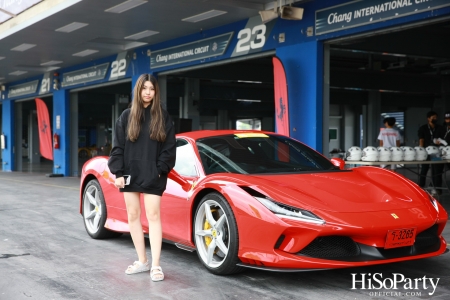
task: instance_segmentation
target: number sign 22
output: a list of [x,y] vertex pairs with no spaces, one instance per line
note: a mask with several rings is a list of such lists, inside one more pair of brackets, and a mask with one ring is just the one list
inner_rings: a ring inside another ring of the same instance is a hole
[[114,61],[113,60],[111,67],[111,73],[110,77],[112,78],[121,76],[125,76],[126,72],[126,59],[122,59]]
[[[236,52],[241,52],[248,51],[251,49],[255,49],[262,48],[266,41],[265,33],[266,33],[266,24],[262,24],[256,26],[251,29],[249,28],[245,28],[240,31],[239,32],[237,37],[239,41],[238,42],[236,48]],[[252,36],[256,37],[252,40]]]

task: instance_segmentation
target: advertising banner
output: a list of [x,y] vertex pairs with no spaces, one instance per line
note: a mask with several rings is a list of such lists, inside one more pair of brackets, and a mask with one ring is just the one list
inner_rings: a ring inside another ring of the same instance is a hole
[[385,0],[373,0],[359,1],[360,0],[316,11],[315,30],[318,35],[364,25],[401,17],[408,15],[415,14],[443,7],[450,6],[450,1],[446,0],[393,0],[389,1]]
[[275,105],[276,127],[276,132],[290,137],[289,124],[288,98],[286,77],[284,67],[282,63],[279,58],[273,56],[274,76]]
[[38,122],[39,136],[40,152],[42,156],[50,160],[53,160],[53,153],[50,124],[49,115],[47,107],[44,101],[40,99],[36,98],[35,101],[36,101],[37,111]]

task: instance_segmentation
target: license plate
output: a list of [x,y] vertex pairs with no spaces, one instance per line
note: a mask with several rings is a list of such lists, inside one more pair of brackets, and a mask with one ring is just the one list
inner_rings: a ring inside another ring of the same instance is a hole
[[385,249],[395,248],[409,246],[413,245],[415,241],[416,234],[417,228],[405,228],[407,229],[402,229],[388,230],[387,236],[386,238]]

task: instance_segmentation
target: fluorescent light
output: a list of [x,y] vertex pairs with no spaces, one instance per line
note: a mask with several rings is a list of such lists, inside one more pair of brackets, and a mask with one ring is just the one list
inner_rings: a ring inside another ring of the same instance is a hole
[[27,71],[16,71],[8,74],[11,75],[17,76],[27,73]]
[[16,65],[16,68],[20,68],[20,69],[25,71],[46,72],[50,71],[61,68],[59,67],[51,67],[39,66],[21,65]]
[[227,13],[226,11],[215,10],[212,10],[196,15],[183,19],[182,20],[182,21],[195,23],[201,21],[211,18]]
[[6,57],[1,57],[0,55],[0,60],[4,59]]
[[434,63],[430,65],[430,66],[434,68],[443,67],[450,66],[450,62],[442,62],[438,63]]
[[54,66],[55,67],[51,67],[47,68],[47,72],[55,70],[60,69],[60,67]]
[[247,99],[237,99],[237,101],[246,102],[261,102],[261,100],[257,100]]
[[73,54],[72,56],[84,57],[92,54],[95,53],[99,52],[98,50],[94,50],[89,49]]
[[150,30],[147,30],[125,37],[125,39],[129,39],[136,40],[153,35],[158,34],[160,33],[155,31]]
[[22,44],[16,47],[11,49],[11,51],[20,51],[22,52],[27,50],[36,46],[35,44],[29,44],[23,43],[25,44]]
[[52,60],[44,63],[39,64],[42,66],[49,66],[59,64],[63,62],[61,61],[56,61]]
[[137,0],[130,0],[128,1],[127,1],[112,7],[105,10],[105,12],[116,13],[121,13],[125,11],[129,10],[140,5],[147,3],[149,1]]
[[238,82],[243,83],[247,83],[258,84],[262,84],[262,82],[260,81],[250,81],[242,80],[238,80]]
[[115,50],[122,51],[141,46],[146,45],[147,43],[130,40],[119,39],[101,38],[95,38],[84,43],[84,46],[98,49],[99,48],[104,48],[110,50]]
[[79,29],[88,25],[90,25],[86,23],[74,22],[59,28],[54,31],[61,32],[69,33]]

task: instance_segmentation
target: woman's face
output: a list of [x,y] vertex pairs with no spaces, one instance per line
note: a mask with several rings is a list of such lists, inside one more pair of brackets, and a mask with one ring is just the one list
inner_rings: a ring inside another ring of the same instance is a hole
[[155,95],[155,89],[151,81],[145,81],[142,87],[141,94],[141,98],[143,102],[144,107],[146,107],[150,104],[153,99]]

